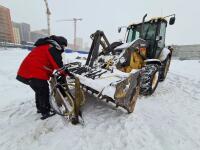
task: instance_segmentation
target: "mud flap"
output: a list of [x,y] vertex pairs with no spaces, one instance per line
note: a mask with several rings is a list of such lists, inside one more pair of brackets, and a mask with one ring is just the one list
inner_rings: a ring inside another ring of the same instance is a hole
[[138,95],[139,95],[139,87],[140,71],[139,71],[135,73],[130,75],[128,78],[120,82],[116,85],[116,91],[114,96],[116,105],[124,108],[130,113],[134,111],[134,110]]
[[75,101],[74,117],[72,121],[72,124],[77,124],[83,122],[84,124],[84,121],[82,117],[81,107],[85,102],[85,98],[83,90],[81,88],[80,80],[77,78],[75,78],[75,98],[74,103]]

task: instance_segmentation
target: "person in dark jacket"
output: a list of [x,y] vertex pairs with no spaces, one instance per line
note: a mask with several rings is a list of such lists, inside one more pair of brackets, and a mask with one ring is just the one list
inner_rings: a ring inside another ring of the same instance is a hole
[[17,74],[17,79],[25,84],[30,85],[30,87],[34,90],[36,103],[37,112],[42,114],[41,120],[42,119],[44,119],[52,115],[50,111],[49,94],[49,85],[48,81],[50,78],[54,70],[63,67],[63,63],[61,54],[64,52],[64,47],[67,47],[67,39],[61,36],[56,36],[55,35],[48,37],[39,39],[35,44],[35,48],[32,49],[32,50],[26,57],[21,64]]

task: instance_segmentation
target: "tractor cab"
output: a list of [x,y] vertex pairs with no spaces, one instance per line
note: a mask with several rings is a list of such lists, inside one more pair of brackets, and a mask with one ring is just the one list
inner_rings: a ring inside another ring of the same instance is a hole
[[[127,34],[126,43],[129,43],[135,40],[140,38],[146,41],[147,43],[147,50],[146,54],[148,59],[151,59],[158,58],[162,50],[165,46],[165,36],[167,24],[167,20],[164,18],[153,18],[151,20],[137,24],[131,24],[127,29]],[[175,17],[171,17],[169,23],[170,25],[174,24],[175,20]]]

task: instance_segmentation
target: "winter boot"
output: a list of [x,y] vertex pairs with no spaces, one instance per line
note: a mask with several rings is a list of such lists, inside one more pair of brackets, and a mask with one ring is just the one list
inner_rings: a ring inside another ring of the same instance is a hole
[[45,112],[47,113],[42,113],[42,117],[39,119],[43,120],[55,115],[57,113],[53,112]]

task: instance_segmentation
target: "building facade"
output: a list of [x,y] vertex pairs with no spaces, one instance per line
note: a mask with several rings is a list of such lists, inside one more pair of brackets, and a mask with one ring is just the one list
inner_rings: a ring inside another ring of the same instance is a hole
[[[13,26],[14,36],[15,41],[18,40],[16,41],[20,40],[20,44],[21,43],[31,42],[31,32],[30,25],[26,23],[20,23],[12,22]],[[18,33],[17,33],[18,31],[16,30],[19,30],[19,33],[20,37],[18,37]]]
[[13,27],[14,39],[14,43],[20,44],[21,40],[20,37],[20,33],[19,28]]
[[14,43],[14,40],[13,29],[11,20],[10,11],[9,9],[5,7],[0,5],[0,42],[7,42]]
[[31,41],[30,34],[30,25],[26,23],[20,23],[20,35],[21,43],[24,42],[30,42]]
[[36,42],[39,38],[43,38],[48,36],[48,30],[44,29],[40,30],[34,31],[31,32],[31,42]]
[[14,43],[20,44],[21,43],[20,32],[20,24],[18,23],[12,22],[13,28],[14,39]]

